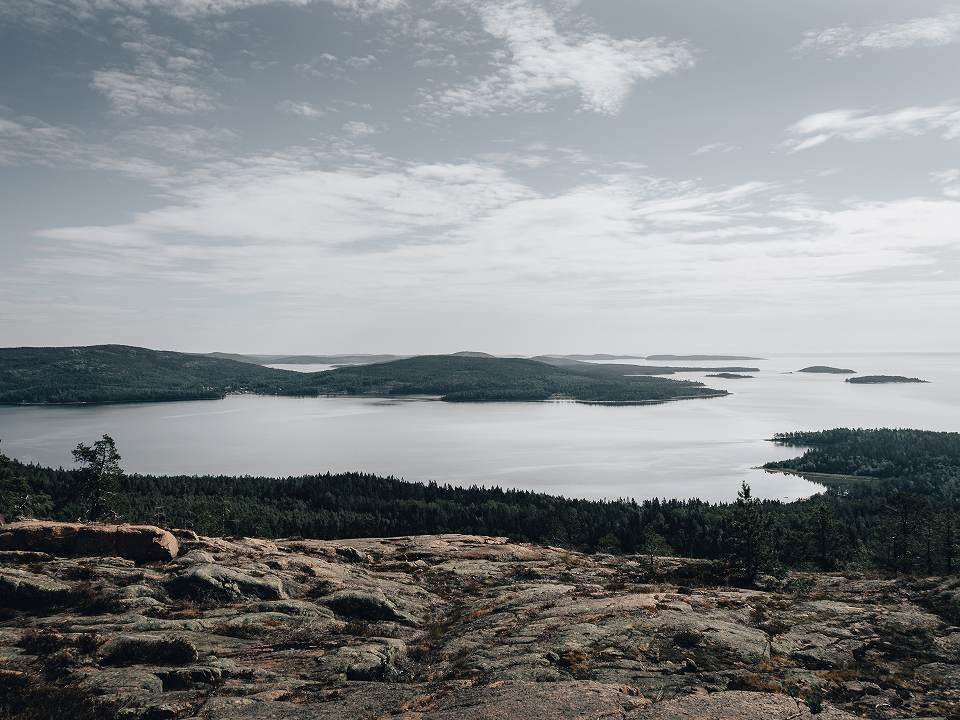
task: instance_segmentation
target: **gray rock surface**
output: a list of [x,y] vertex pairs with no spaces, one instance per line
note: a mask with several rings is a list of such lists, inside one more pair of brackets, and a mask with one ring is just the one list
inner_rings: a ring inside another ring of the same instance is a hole
[[69,599],[72,589],[71,585],[45,575],[35,573],[15,567],[0,567],[0,606],[12,608],[35,609],[47,608],[65,602]]
[[491,538],[456,535],[325,541],[206,538],[178,530],[184,552],[166,563],[144,566],[116,557],[0,556],[0,693],[44,697],[63,692],[97,703],[103,718],[229,720],[363,719],[450,720],[569,718],[630,718],[635,720],[763,718],[767,720],[950,717],[960,708],[960,632],[955,619],[956,578],[905,579],[799,574],[791,584],[772,579],[753,589],[721,587],[714,563],[673,558],[593,556]]

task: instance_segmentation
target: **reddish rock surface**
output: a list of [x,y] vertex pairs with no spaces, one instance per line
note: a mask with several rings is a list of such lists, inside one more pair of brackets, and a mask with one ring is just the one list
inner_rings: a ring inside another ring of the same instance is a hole
[[0,525],[0,551],[20,551],[41,552],[60,557],[114,556],[141,562],[172,560],[178,554],[179,546],[177,539],[170,533],[158,527],[146,525],[75,523],[29,520]]
[[795,573],[748,589],[720,586],[711,563],[684,559],[586,554],[486,537],[449,535],[330,541],[203,537],[180,531],[182,553],[167,563],[139,564],[116,556],[116,545],[108,545],[108,557],[53,557],[0,554],[0,718],[94,720],[532,720],[544,719],[696,720],[897,720],[958,717],[960,690],[960,578],[897,578],[872,575]]

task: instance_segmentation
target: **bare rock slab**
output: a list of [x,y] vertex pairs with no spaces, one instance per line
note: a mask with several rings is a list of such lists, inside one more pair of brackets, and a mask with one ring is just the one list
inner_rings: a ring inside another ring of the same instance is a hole
[[97,556],[125,558],[136,562],[169,561],[178,555],[179,543],[172,534],[156,526],[142,525],[56,522],[52,521],[27,520],[0,525],[0,550],[39,552],[62,557]]

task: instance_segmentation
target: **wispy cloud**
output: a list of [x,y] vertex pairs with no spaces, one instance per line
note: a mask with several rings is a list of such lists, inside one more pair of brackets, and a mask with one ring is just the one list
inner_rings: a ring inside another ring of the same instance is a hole
[[352,55],[341,58],[329,52],[325,52],[304,63],[299,63],[294,66],[294,70],[305,77],[322,78],[336,78],[340,79],[349,78],[352,72],[373,67],[378,63],[378,59],[372,54],[358,56]]
[[793,136],[786,144],[793,153],[815,147],[834,139],[856,142],[862,142],[890,136],[903,135],[916,136],[937,131],[945,140],[960,138],[960,103],[951,102],[934,106],[914,106],[886,113],[873,113],[864,110],[840,109],[807,116],[788,128],[788,133]]
[[[53,126],[32,117],[18,117],[7,115],[7,117],[0,116],[0,165],[45,164],[52,164],[60,160],[74,156],[79,142],[79,132],[72,128]],[[0,111],[6,110],[0,105]]]
[[102,70],[95,72],[91,86],[107,97],[114,112],[121,116],[130,117],[146,112],[181,115],[210,110],[216,106],[211,95],[170,75],[139,71],[129,72],[118,70]]
[[953,168],[945,170],[931,173],[931,179],[943,188],[944,195],[951,198],[960,200],[960,168]]
[[173,115],[185,115],[214,109],[217,103],[213,94],[204,86],[206,79],[215,74],[208,54],[204,51],[184,46],[171,38],[150,33],[145,22],[132,18],[127,18],[124,31],[133,37],[122,44],[123,48],[133,54],[135,61],[132,68],[115,68],[99,70],[94,73],[91,86],[106,97],[114,114],[128,118],[144,113],[155,113]]
[[303,7],[315,4],[325,4],[362,17],[396,10],[405,6],[405,0],[5,0],[0,5],[0,20],[25,23],[39,29],[52,30],[65,24],[93,21],[101,14],[147,16],[150,12],[157,11],[188,20],[209,17],[223,16],[240,10],[271,5],[281,5]]
[[192,160],[206,160],[222,154],[224,146],[237,140],[237,134],[225,128],[208,128],[185,124],[149,125],[135,128],[121,132],[117,138],[124,143],[135,145],[165,154]]
[[494,59],[494,73],[465,84],[446,88],[427,97],[427,106],[441,112],[467,114],[483,114],[501,110],[541,110],[554,96],[573,93],[580,97],[582,109],[605,114],[615,114],[619,112],[636,82],[674,73],[693,64],[693,55],[684,43],[669,41],[663,38],[633,39],[617,39],[599,32],[560,32],[554,19],[545,8],[527,0],[503,0],[499,2],[477,3],[476,9],[488,34],[506,43],[507,53]]
[[797,49],[803,52],[822,52],[834,57],[842,57],[861,54],[864,50],[885,50],[902,49],[917,46],[943,46],[960,41],[960,12],[946,12],[939,15],[912,19],[908,21],[864,28],[855,28],[845,25],[805,33],[804,39]]
[[722,142],[702,145],[693,151],[692,155],[717,154],[726,154],[740,149],[740,147],[734,144]]
[[130,151],[129,147],[119,147],[129,142],[132,138],[119,137],[117,142],[109,144],[89,142],[80,131],[72,127],[60,127],[47,124],[35,118],[9,115],[0,117],[0,166],[76,167],[113,172],[140,179],[156,182],[168,179],[173,173],[172,169],[164,164]]
[[299,116],[307,118],[315,118],[325,116],[327,111],[312,104],[307,102],[298,102],[290,100],[285,100],[278,103],[276,107],[282,113]]
[[357,138],[374,134],[378,132],[376,128],[365,122],[353,120],[344,123],[342,127],[343,131],[348,135],[352,137]]

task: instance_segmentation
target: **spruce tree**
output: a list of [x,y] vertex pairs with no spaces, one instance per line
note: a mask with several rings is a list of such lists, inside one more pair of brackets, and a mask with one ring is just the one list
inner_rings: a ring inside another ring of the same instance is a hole
[[744,480],[732,509],[727,540],[727,560],[732,572],[744,582],[749,583],[753,581],[761,570],[768,569],[772,564],[772,546],[769,522],[763,511],[762,503],[752,496],[750,487]]

